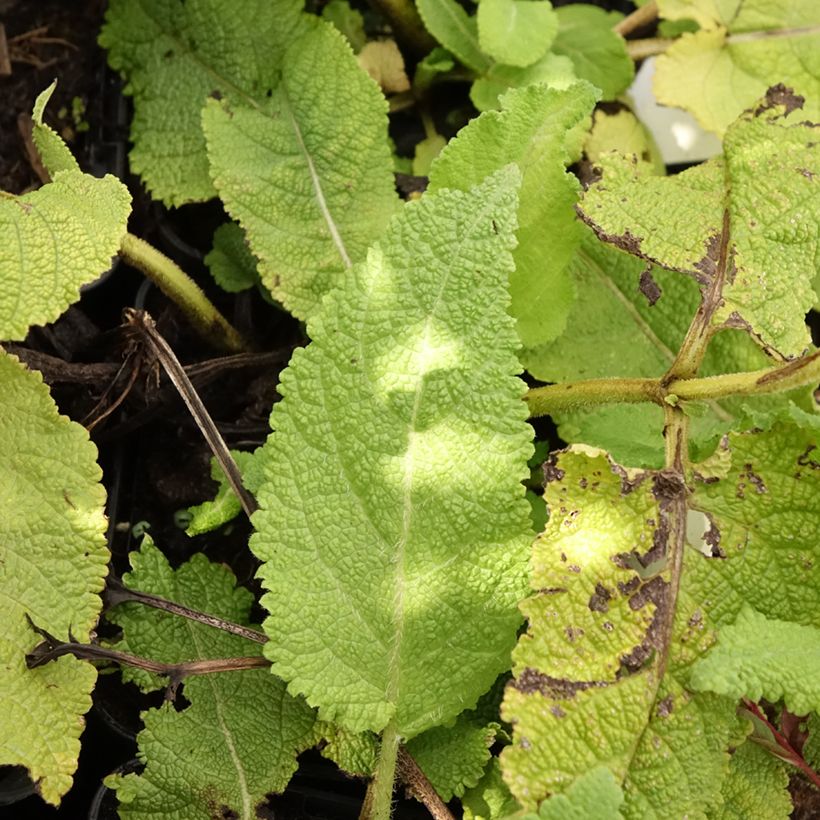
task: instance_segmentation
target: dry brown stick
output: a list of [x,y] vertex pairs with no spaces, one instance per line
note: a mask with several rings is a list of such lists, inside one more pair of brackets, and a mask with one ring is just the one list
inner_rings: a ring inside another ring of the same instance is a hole
[[12,69],[8,47],[8,43],[4,25],[0,21],[0,76],[8,76],[12,74]]
[[408,793],[424,805],[434,820],[455,820],[454,816],[433,787],[429,780],[413,758],[404,747],[400,746],[398,751],[397,768],[398,777],[404,785]]
[[656,0],[651,0],[643,6],[638,8],[614,26],[613,30],[622,37],[626,37],[632,32],[644,26],[651,24],[658,16],[658,9]]

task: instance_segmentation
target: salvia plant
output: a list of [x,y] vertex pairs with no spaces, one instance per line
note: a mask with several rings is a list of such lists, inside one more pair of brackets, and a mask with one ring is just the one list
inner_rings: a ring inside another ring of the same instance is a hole
[[[0,612],[0,763],[26,766],[44,801],[56,805],[71,786],[98,668],[113,661],[143,690],[169,689],[167,701],[142,713],[138,771],[109,777],[124,818],[253,818],[269,794],[284,792],[303,751],[316,745],[347,774],[369,782],[361,817],[386,819],[401,784],[440,818],[787,818],[792,810],[789,778],[820,784],[820,453],[814,396],[820,365],[804,319],[816,302],[820,254],[820,10],[814,0],[656,0],[627,17],[590,6],[516,0],[377,2],[398,41],[370,36],[358,11],[335,0],[317,17],[295,0],[111,0],[100,41],[133,100],[131,167],[152,197],[170,207],[219,198],[232,221],[218,229],[208,263],[228,292],[258,286],[306,325],[309,340],[282,375],[267,442],[254,453],[222,454],[219,496],[192,511],[192,533],[218,528],[245,509],[252,518],[264,621],[251,623],[253,594],[201,553],[175,569],[146,535],[121,583],[108,579],[102,475],[87,430],[60,414],[40,375],[0,349]],[[0,338],[13,341],[59,316],[118,254],[154,278],[210,343],[235,352],[247,343],[179,268],[127,229],[131,197],[120,180],[87,175],[43,117],[49,90],[34,105],[34,141],[51,179],[36,192],[0,197]],[[655,90],[662,103],[687,109],[724,142],[720,156],[668,176],[648,135],[624,102],[635,59],[658,52]],[[401,200],[393,173],[411,161],[393,156],[385,94],[390,73],[403,76],[389,107],[418,106],[428,130],[411,167],[430,179],[425,193]],[[449,142],[437,132],[424,103],[430,88],[466,80],[477,115]],[[566,447],[550,452],[527,421],[549,415]],[[149,317],[130,315],[131,332],[162,348]],[[661,37],[627,42],[623,37],[661,14]],[[101,618],[120,631],[113,641],[95,636]],[[411,83],[403,72],[402,53],[417,66]]]

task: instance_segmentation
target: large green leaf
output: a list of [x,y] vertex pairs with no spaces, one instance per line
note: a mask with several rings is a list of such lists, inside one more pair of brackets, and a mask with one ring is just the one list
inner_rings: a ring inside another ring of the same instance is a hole
[[721,134],[742,111],[752,105],[773,83],[785,83],[807,96],[806,116],[814,120],[820,119],[820,8],[815,0],[662,0],[659,4],[662,15],[672,19],[695,18],[703,28],[695,33],[686,33],[658,58],[654,82],[655,94],[661,103],[684,108],[693,113],[703,127]]
[[502,112],[486,112],[469,124],[445,149],[430,171],[430,189],[449,188],[468,189],[496,170],[511,162],[517,162],[523,175],[519,198],[517,239],[519,244],[514,252],[515,270],[510,279],[511,313],[517,320],[517,329],[524,345],[530,347],[549,341],[562,333],[574,296],[574,284],[566,269],[580,241],[583,228],[577,220],[574,208],[580,189],[577,179],[565,170],[572,157],[572,133],[585,123],[595,103],[595,91],[587,83],[578,83],[563,91],[537,85],[511,91],[502,99]]
[[216,195],[208,171],[205,141],[201,126],[201,110],[209,95],[226,96],[235,104],[264,105],[269,92],[275,88],[287,45],[314,22],[302,13],[302,0],[251,0],[239,4],[226,0],[115,0],[109,4],[99,41],[108,51],[109,64],[127,77],[126,93],[135,97],[131,135],[134,146],[130,154],[130,169],[142,177],[151,195],[171,206],[208,199]]
[[669,178],[632,173],[627,161],[619,168],[610,162],[601,182],[589,189],[581,205],[585,219],[602,239],[655,264],[689,274],[706,289],[722,277],[721,303],[714,320],[732,325],[745,324],[761,343],[789,357],[804,352],[809,340],[803,317],[816,300],[812,283],[820,265],[820,198],[816,194],[816,177],[820,172],[820,129],[810,123],[784,124],[781,116],[801,103],[784,89],[771,89],[766,99],[731,126],[725,138],[725,159],[717,159]]
[[[196,820],[216,814],[251,820],[269,793],[283,791],[296,767],[296,755],[314,742],[314,715],[304,702],[287,694],[285,684],[263,668],[251,671],[229,672],[189,678],[184,682],[184,694],[190,704],[180,711],[170,702],[142,714],[145,727],[138,737],[140,759],[146,764],[143,773],[112,776],[106,783],[117,791],[122,820],[164,817],[176,820]],[[236,579],[224,566],[212,564],[200,553],[174,571],[164,556],[147,538],[138,552],[131,553],[132,571],[123,578],[127,585],[245,625],[254,597],[245,589],[236,587]],[[260,655],[260,644],[157,610],[126,602],[109,615],[124,632],[118,648],[168,663],[200,659]],[[140,675],[139,682],[149,689],[165,683]]]
[[524,591],[529,524],[528,505],[517,482],[525,476],[531,447],[517,370],[515,327],[506,310],[519,174],[510,167],[469,192],[441,191],[408,205],[362,264],[352,270],[345,289],[333,292],[309,327],[313,343],[296,354],[281,380],[282,398],[271,416],[273,432],[258,460],[264,472],[251,547],[264,563],[259,573],[267,592],[261,601],[268,610],[266,652],[278,674],[329,718],[356,730],[381,730],[389,723],[405,738],[447,721],[473,704],[507,666],[520,616],[515,605]]
[[0,643],[0,764],[26,766],[45,801],[56,804],[70,788],[78,757],[85,713],[89,708],[97,671],[91,664],[68,656],[33,670],[26,670],[25,657],[41,640],[26,622],[27,614],[35,624],[64,640],[88,641],[102,607],[101,596],[109,558],[105,540],[104,493],[95,448],[84,429],[59,414],[39,373],[28,372],[15,358],[0,350],[0,440],[4,443],[0,471],[0,622],[4,625]]
[[[226,208],[245,230],[264,284],[294,315],[305,319],[316,310],[326,292],[341,281],[344,269],[363,258],[369,244],[380,235],[398,203],[394,187],[387,137],[387,105],[374,82],[360,69],[344,37],[329,24],[324,24],[295,40],[286,53],[281,80],[267,97],[250,102],[229,94],[220,101],[210,99],[202,113],[212,177]],[[339,117],[339,99],[345,99],[345,116]]]

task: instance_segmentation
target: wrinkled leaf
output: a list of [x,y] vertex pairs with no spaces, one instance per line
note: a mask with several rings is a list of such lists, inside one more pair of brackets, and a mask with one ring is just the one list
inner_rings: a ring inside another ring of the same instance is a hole
[[716,820],[745,820],[750,817],[759,820],[788,820],[792,813],[792,802],[787,788],[789,779],[786,765],[758,745],[747,741],[732,754],[728,775],[722,787],[724,804],[715,816]]
[[234,293],[251,288],[259,282],[257,267],[257,261],[249,249],[244,232],[240,226],[231,222],[219,226],[214,233],[212,250],[205,256],[204,261],[214,279],[224,291]]

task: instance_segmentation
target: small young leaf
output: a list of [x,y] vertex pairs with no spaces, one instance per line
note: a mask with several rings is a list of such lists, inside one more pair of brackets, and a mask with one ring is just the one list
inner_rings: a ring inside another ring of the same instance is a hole
[[204,261],[217,284],[227,292],[235,293],[252,287],[260,281],[257,269],[257,261],[249,249],[245,234],[241,227],[235,223],[230,222],[219,226],[214,233],[212,250],[205,256]]
[[[188,508],[192,517],[186,529],[186,534],[190,536],[196,536],[216,529],[235,518],[242,510],[241,504],[216,459],[211,458],[211,478],[219,483],[217,492],[213,500]],[[231,454],[244,476],[255,457],[255,453],[231,450]]]
[[202,107],[209,96],[227,97],[233,104],[265,105],[268,91],[276,87],[287,44],[319,22],[302,13],[302,0],[255,0],[238,4],[232,0],[113,0],[108,6],[105,23],[98,41],[108,52],[109,64],[127,78],[126,92],[134,97],[134,116],[131,127],[132,149],[130,155],[130,169],[141,176],[152,196],[174,206],[212,198],[215,194],[209,171],[201,119]]
[[566,171],[566,165],[573,160],[572,132],[583,127],[595,103],[595,91],[587,83],[578,83],[562,91],[536,85],[510,91],[503,99],[501,112],[486,112],[469,124],[447,147],[431,169],[429,189],[450,188],[467,189],[506,164],[516,161],[524,177],[519,195],[517,247],[514,253],[516,268],[510,279],[511,313],[517,320],[517,329],[524,345],[531,348],[557,337],[563,330],[574,296],[574,284],[566,269],[581,239],[582,230],[573,208],[581,188],[575,177]]
[[783,83],[806,95],[808,106],[803,115],[812,120],[820,120],[820,96],[816,93],[820,76],[820,12],[815,0],[768,0],[764,3],[734,2],[662,0],[661,11],[666,16],[689,17],[698,21],[704,29],[691,34],[685,34],[658,58],[654,80],[654,91],[660,103],[684,108],[693,114],[704,128],[723,134],[732,121],[759,98],[773,82]]
[[820,629],[787,621],[768,619],[748,605],[744,605],[733,624],[720,629],[717,646],[695,664],[690,677],[690,685],[697,691],[711,691],[738,699],[744,696],[756,702],[763,698],[773,702],[783,699],[787,708],[795,714],[803,714],[820,709]]
[[640,162],[648,163],[655,174],[661,175],[665,174],[665,167],[659,151],[650,133],[630,110],[620,110],[613,114],[609,114],[601,110],[597,110],[594,115],[592,129],[584,145],[585,153],[591,162],[596,163],[612,150],[627,157],[633,156]]
[[[472,705],[506,667],[520,617],[515,606],[524,589],[530,520],[521,482],[532,448],[517,373],[515,332],[506,308],[519,174],[508,167],[468,193],[444,190],[408,204],[363,264],[352,269],[346,288],[333,292],[309,327],[313,343],[295,354],[279,385],[283,396],[271,415],[273,433],[259,455],[264,474],[251,547],[264,563],[259,574],[268,592],[261,601],[268,610],[266,654],[294,692],[301,692],[329,718],[356,730],[381,730],[390,720],[404,739],[446,721]],[[465,484],[464,461],[472,466]]]
[[410,90],[410,82],[405,70],[404,60],[395,40],[387,39],[368,42],[358,54],[358,63],[375,81],[385,94],[391,94],[402,93]]
[[554,38],[558,28],[558,19],[548,0],[482,0],[478,7],[477,18],[478,33],[481,49],[497,62],[511,66],[526,67],[539,60],[547,51]]
[[[145,727],[138,737],[141,759],[147,763],[143,773],[109,777],[107,784],[118,791],[122,820],[162,815],[188,820],[212,815],[215,805],[222,813],[251,818],[268,793],[283,791],[296,767],[296,755],[315,742],[314,715],[304,702],[287,694],[284,683],[264,669],[190,677],[184,684],[184,694],[191,704],[179,712],[170,702],[142,714]],[[124,577],[126,585],[247,625],[253,597],[246,589],[238,588],[230,571],[199,554],[175,571],[147,538],[139,551],[131,554],[133,570]],[[168,663],[198,659],[251,656],[261,653],[260,644],[157,610],[126,602],[109,615],[124,631],[119,648]],[[165,684],[155,679],[152,686]],[[152,682],[140,681],[151,689]]]
[[33,110],[33,121],[32,138],[44,166],[51,176],[60,171],[80,170],[79,166],[71,152],[59,135],[43,122],[44,109],[57,85],[56,80],[37,97]]
[[485,73],[491,66],[493,61],[483,53],[479,44],[477,23],[475,17],[471,17],[456,0],[418,0],[418,10],[426,28],[438,42],[454,55],[466,66],[481,74]]
[[28,371],[16,359],[0,349],[0,440],[4,441],[0,472],[2,515],[0,522],[0,621],[3,625],[3,639],[0,643],[0,764],[26,766],[44,800],[55,805],[69,789],[79,754],[85,714],[90,707],[97,672],[92,664],[67,656],[33,670],[27,670],[24,656],[42,641],[25,621],[28,614],[36,625],[64,640],[88,641],[102,607],[101,593],[109,559],[105,541],[104,493],[95,449],[83,427],[60,415],[39,373]]
[[753,742],[747,740],[732,754],[728,775],[722,787],[724,804],[715,815],[715,820],[746,820],[751,817],[757,820],[787,820],[792,814],[793,806],[788,790],[789,777],[786,764]]
[[603,100],[613,100],[630,85],[634,77],[634,64],[627,52],[623,38],[611,29],[618,17],[594,6],[585,4],[573,4],[557,9],[559,28],[552,47],[553,52],[571,59],[578,77],[588,81],[600,89]]
[[[325,293],[342,281],[344,269],[364,257],[367,247],[380,235],[399,202],[394,187],[387,137],[386,103],[372,80],[361,70],[343,37],[327,23],[296,40],[287,51],[281,80],[268,97],[253,106],[240,99],[209,100],[202,115],[214,183],[229,213],[244,227],[251,249],[258,259],[262,282],[294,315],[304,319],[316,311]],[[338,104],[343,97],[346,107],[345,118],[339,119]]]

